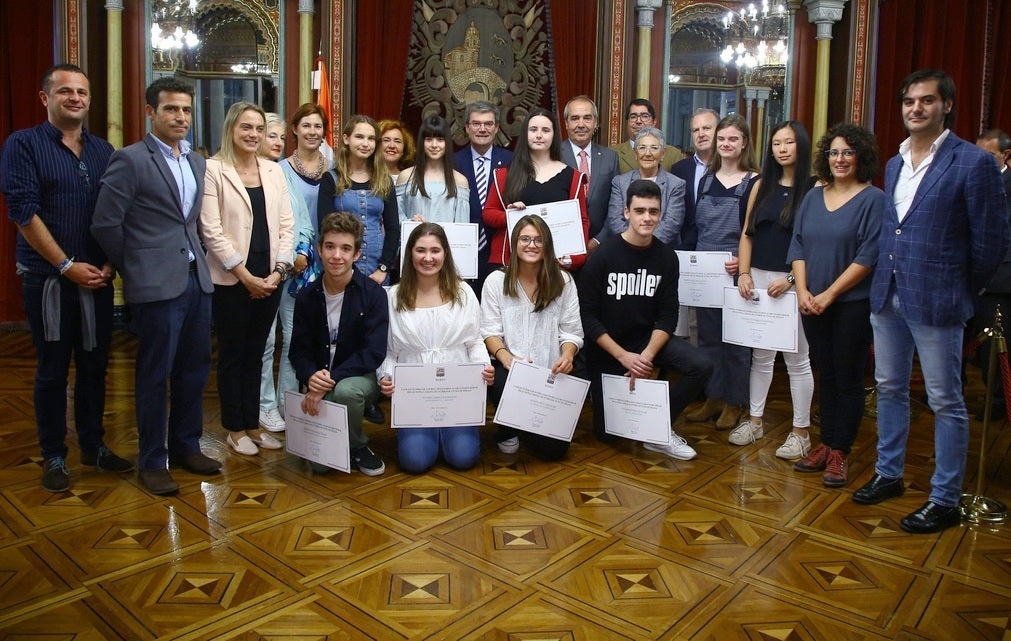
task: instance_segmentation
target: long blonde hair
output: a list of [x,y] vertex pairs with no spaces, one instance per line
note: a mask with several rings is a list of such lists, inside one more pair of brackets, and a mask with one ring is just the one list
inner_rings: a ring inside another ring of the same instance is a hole
[[370,190],[380,198],[385,200],[392,192],[393,186],[388,169],[379,152],[379,129],[377,123],[369,116],[357,114],[349,117],[342,130],[341,143],[335,158],[335,165],[337,177],[336,186],[336,192],[340,193],[351,188],[350,169],[350,151],[348,145],[343,142],[343,136],[350,136],[358,124],[368,124],[376,134],[376,146],[369,160],[370,179],[369,184]]
[[253,111],[259,114],[266,124],[266,115],[263,109],[259,106],[253,103],[244,101],[240,101],[232,105],[227,112],[223,123],[221,145],[216,157],[230,165],[234,166],[236,162],[234,139],[234,129],[239,118],[245,111]]

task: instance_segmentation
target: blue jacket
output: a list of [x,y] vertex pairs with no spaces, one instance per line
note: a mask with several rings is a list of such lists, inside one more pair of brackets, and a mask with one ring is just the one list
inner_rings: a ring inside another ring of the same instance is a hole
[[882,219],[878,261],[873,275],[870,300],[873,313],[885,308],[892,279],[898,294],[901,314],[906,320],[933,326],[962,325],[973,313],[973,298],[990,280],[1008,250],[1009,231],[1003,186],[993,157],[950,132],[925,172],[906,217],[899,223],[892,196],[902,168],[902,156],[893,157],[886,166],[885,192],[888,196],[888,207]]
[[296,298],[289,358],[300,383],[305,386],[313,374],[321,369],[328,368],[332,379],[338,382],[347,377],[374,374],[386,356],[389,321],[386,292],[382,287],[356,270],[346,288],[335,345],[334,358],[330,360],[330,339],[322,277],[303,289]]

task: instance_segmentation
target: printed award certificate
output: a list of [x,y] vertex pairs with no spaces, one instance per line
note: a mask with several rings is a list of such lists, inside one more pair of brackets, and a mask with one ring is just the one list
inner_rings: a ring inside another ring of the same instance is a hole
[[668,382],[664,380],[636,379],[634,390],[630,390],[630,378],[626,376],[602,374],[602,389],[604,412],[605,433],[640,441],[664,445],[669,442],[671,429]]
[[718,308],[723,306],[723,287],[733,286],[733,278],[725,270],[724,263],[732,258],[731,252],[688,251],[678,250],[679,272],[678,291],[680,304],[688,306]]
[[521,210],[511,209],[506,211],[507,221],[507,239],[511,239],[513,227],[518,220],[526,215],[537,215],[544,219],[551,232],[556,256],[577,255],[586,253],[585,239],[583,233],[582,219],[577,199],[568,200],[529,206]]
[[796,353],[798,349],[799,320],[796,293],[792,291],[786,292],[778,298],[769,297],[765,289],[754,289],[752,299],[748,300],[742,298],[737,287],[727,287],[724,291],[723,320],[723,341],[727,343],[782,352]]
[[[455,266],[461,279],[476,279],[478,275],[478,225],[474,223],[438,223],[445,231],[451,249]],[[406,258],[406,246],[410,232],[420,224],[420,222],[407,220],[401,222],[400,253],[402,271],[403,263]]]
[[552,374],[551,369],[515,359],[509,371],[501,399],[496,410],[494,422],[521,430],[567,441],[571,441],[589,386],[589,381],[563,374]]
[[396,428],[474,426],[486,424],[487,387],[482,376],[485,365],[481,363],[456,364],[441,363],[437,364],[398,364],[394,366],[393,378],[395,387],[391,402],[391,427]]
[[316,463],[345,472],[350,473],[350,453],[347,414],[346,406],[323,400],[319,403],[317,416],[311,416],[303,412],[301,406],[304,395],[290,390],[285,392],[286,451]]

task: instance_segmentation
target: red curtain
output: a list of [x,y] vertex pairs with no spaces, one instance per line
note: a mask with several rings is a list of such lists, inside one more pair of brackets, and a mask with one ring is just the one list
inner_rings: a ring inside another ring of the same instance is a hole
[[[52,38],[39,36],[52,33],[54,24],[53,2],[2,2],[0,6],[0,41],[6,42],[7,55],[0,60],[0,141],[4,141],[12,131],[36,125],[45,118],[45,111],[38,98],[41,76],[53,63]],[[0,198],[0,286],[0,322],[21,321],[24,317],[20,293],[20,282],[15,273],[14,245],[17,232],[15,226],[8,221],[6,203]]]
[[561,112],[566,102],[573,97],[582,94],[594,96],[596,88],[595,64],[598,44],[596,33],[598,13],[598,3],[587,0],[550,0],[550,14],[553,45],[554,76],[558,115],[561,122],[562,117]]
[[997,0],[993,18],[994,31],[992,45],[994,58],[993,63],[993,71],[991,75],[991,89],[993,93],[990,105],[990,113],[991,121],[987,126],[1000,128],[1011,133],[1011,84],[1008,80],[1011,76],[1011,47],[1008,43],[1011,38],[1011,0]]
[[357,34],[356,59],[350,63],[355,66],[357,99],[352,106],[352,112],[366,114],[376,119],[398,119],[406,83],[407,56],[411,35],[413,3],[400,0],[371,0],[357,3]]

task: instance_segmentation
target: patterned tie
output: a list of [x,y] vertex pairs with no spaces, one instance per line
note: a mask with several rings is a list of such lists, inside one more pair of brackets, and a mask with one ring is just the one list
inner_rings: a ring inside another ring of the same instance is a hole
[[585,149],[582,149],[579,153],[580,160],[579,161],[579,171],[586,176],[585,191],[588,194],[590,175],[588,160],[588,155]]
[[[475,168],[475,181],[480,203],[483,210],[487,198],[488,186],[488,174],[484,164],[486,160],[482,155],[476,158],[477,164]],[[479,251],[483,250],[487,245],[487,237],[483,225],[480,225],[479,232],[478,247]]]

